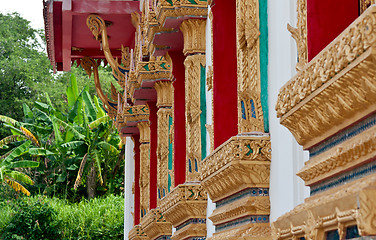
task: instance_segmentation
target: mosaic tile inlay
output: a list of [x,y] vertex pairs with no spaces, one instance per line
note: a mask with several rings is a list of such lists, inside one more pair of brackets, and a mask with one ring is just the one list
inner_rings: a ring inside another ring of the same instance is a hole
[[228,204],[235,201],[245,197],[252,196],[252,197],[261,196],[269,196],[269,188],[249,188],[230,196],[229,197],[219,201],[216,203],[216,207],[218,208],[226,204]]
[[252,216],[248,216],[241,218],[237,219],[233,221],[228,222],[221,224],[220,224],[215,227],[216,231],[217,232],[240,226],[243,225],[251,223],[268,223],[269,221],[269,215],[250,215]]
[[367,164],[361,166],[352,170],[339,175],[335,177],[311,186],[310,193],[312,195],[316,194],[334,187],[347,183],[371,174],[376,172],[376,161],[374,161]]
[[318,145],[309,149],[310,155],[311,158],[321,153],[326,151],[335,146],[351,138],[372,127],[376,125],[376,114],[374,114],[369,117],[349,128],[344,130]]

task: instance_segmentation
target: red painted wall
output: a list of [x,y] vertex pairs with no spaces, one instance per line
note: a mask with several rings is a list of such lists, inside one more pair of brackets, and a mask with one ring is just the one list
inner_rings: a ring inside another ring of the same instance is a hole
[[238,132],[237,127],[237,64],[236,41],[236,1],[230,0],[232,1],[215,1],[215,4],[212,9],[213,13],[213,66],[214,76],[213,87],[214,109],[214,147],[216,148],[232,136],[237,135]]
[[148,102],[150,113],[149,117],[151,134],[150,139],[150,193],[150,209],[156,208],[157,206],[157,112],[158,108],[156,106],[156,102]]
[[186,158],[186,143],[185,120],[185,70],[184,63],[185,57],[182,52],[169,52],[170,57],[172,58],[173,64],[173,74],[176,80],[173,84],[174,88],[174,153],[174,159],[175,181],[175,186],[176,186],[185,182]]
[[308,54],[309,61],[313,58],[334,39],[348,26],[358,17],[358,0],[331,0],[327,1],[321,0],[307,0],[307,22]]
[[135,194],[134,198],[135,204],[134,203],[135,209],[135,220],[134,224],[136,225],[139,224],[140,220],[140,188],[139,184],[140,172],[140,148],[139,135],[135,135],[133,136],[134,142],[134,148],[135,156],[134,154],[135,162]]

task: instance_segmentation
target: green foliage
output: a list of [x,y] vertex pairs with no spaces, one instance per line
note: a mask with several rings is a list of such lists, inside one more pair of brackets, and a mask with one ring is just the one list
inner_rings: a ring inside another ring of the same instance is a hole
[[52,208],[45,202],[41,199],[20,199],[14,206],[15,210],[11,219],[8,225],[3,229],[3,233],[1,235],[1,239],[7,240],[20,239],[36,240],[51,239],[61,239],[60,226],[60,222],[56,218],[56,211]]
[[[103,198],[96,198],[89,201],[85,200],[74,204],[55,198],[48,198],[39,196],[31,197],[27,199],[0,202],[0,235],[1,239],[17,239],[16,236],[25,239],[65,239],[63,240],[78,239],[122,239],[124,226],[124,200],[123,196],[118,196],[110,195]],[[31,238],[31,234],[36,237],[40,232],[35,219],[38,220],[39,227],[50,234],[43,237],[39,234],[39,238]],[[4,236],[8,236],[14,233],[13,238],[4,238]],[[25,221],[21,222],[20,216],[23,216]]]

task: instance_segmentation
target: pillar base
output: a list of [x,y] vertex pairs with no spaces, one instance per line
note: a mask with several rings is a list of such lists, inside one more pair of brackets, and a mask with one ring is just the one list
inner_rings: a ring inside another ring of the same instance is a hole
[[216,231],[211,239],[271,239],[271,230],[269,222],[270,207],[269,192],[269,185],[271,149],[269,134],[260,133],[251,133],[249,134],[242,134],[231,138],[219,147],[202,162],[201,183],[209,195],[212,201],[216,203],[216,208],[209,218],[216,227]]
[[198,182],[196,183],[185,183],[177,186],[165,197],[161,201],[160,208],[164,215],[173,225],[176,229],[176,231],[171,238],[177,240],[201,237],[204,239],[206,236],[206,216],[207,198],[207,194]]
[[149,238],[150,240],[161,239],[168,239],[171,237],[172,231],[172,227],[171,223],[166,220],[164,216],[158,208],[149,211],[141,221],[142,229],[146,234]]

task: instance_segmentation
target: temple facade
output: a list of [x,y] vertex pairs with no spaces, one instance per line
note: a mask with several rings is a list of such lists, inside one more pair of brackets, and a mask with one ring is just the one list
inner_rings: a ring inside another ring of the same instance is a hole
[[[376,7],[373,0],[160,0],[43,0],[48,55],[55,71],[69,71],[73,63],[85,69],[89,76],[93,75],[98,95],[108,115],[113,119],[125,146],[125,188],[124,239],[162,240],[283,239],[289,240],[340,239],[376,239]],[[98,67],[109,64],[117,86],[112,85],[111,92],[103,92]]]

